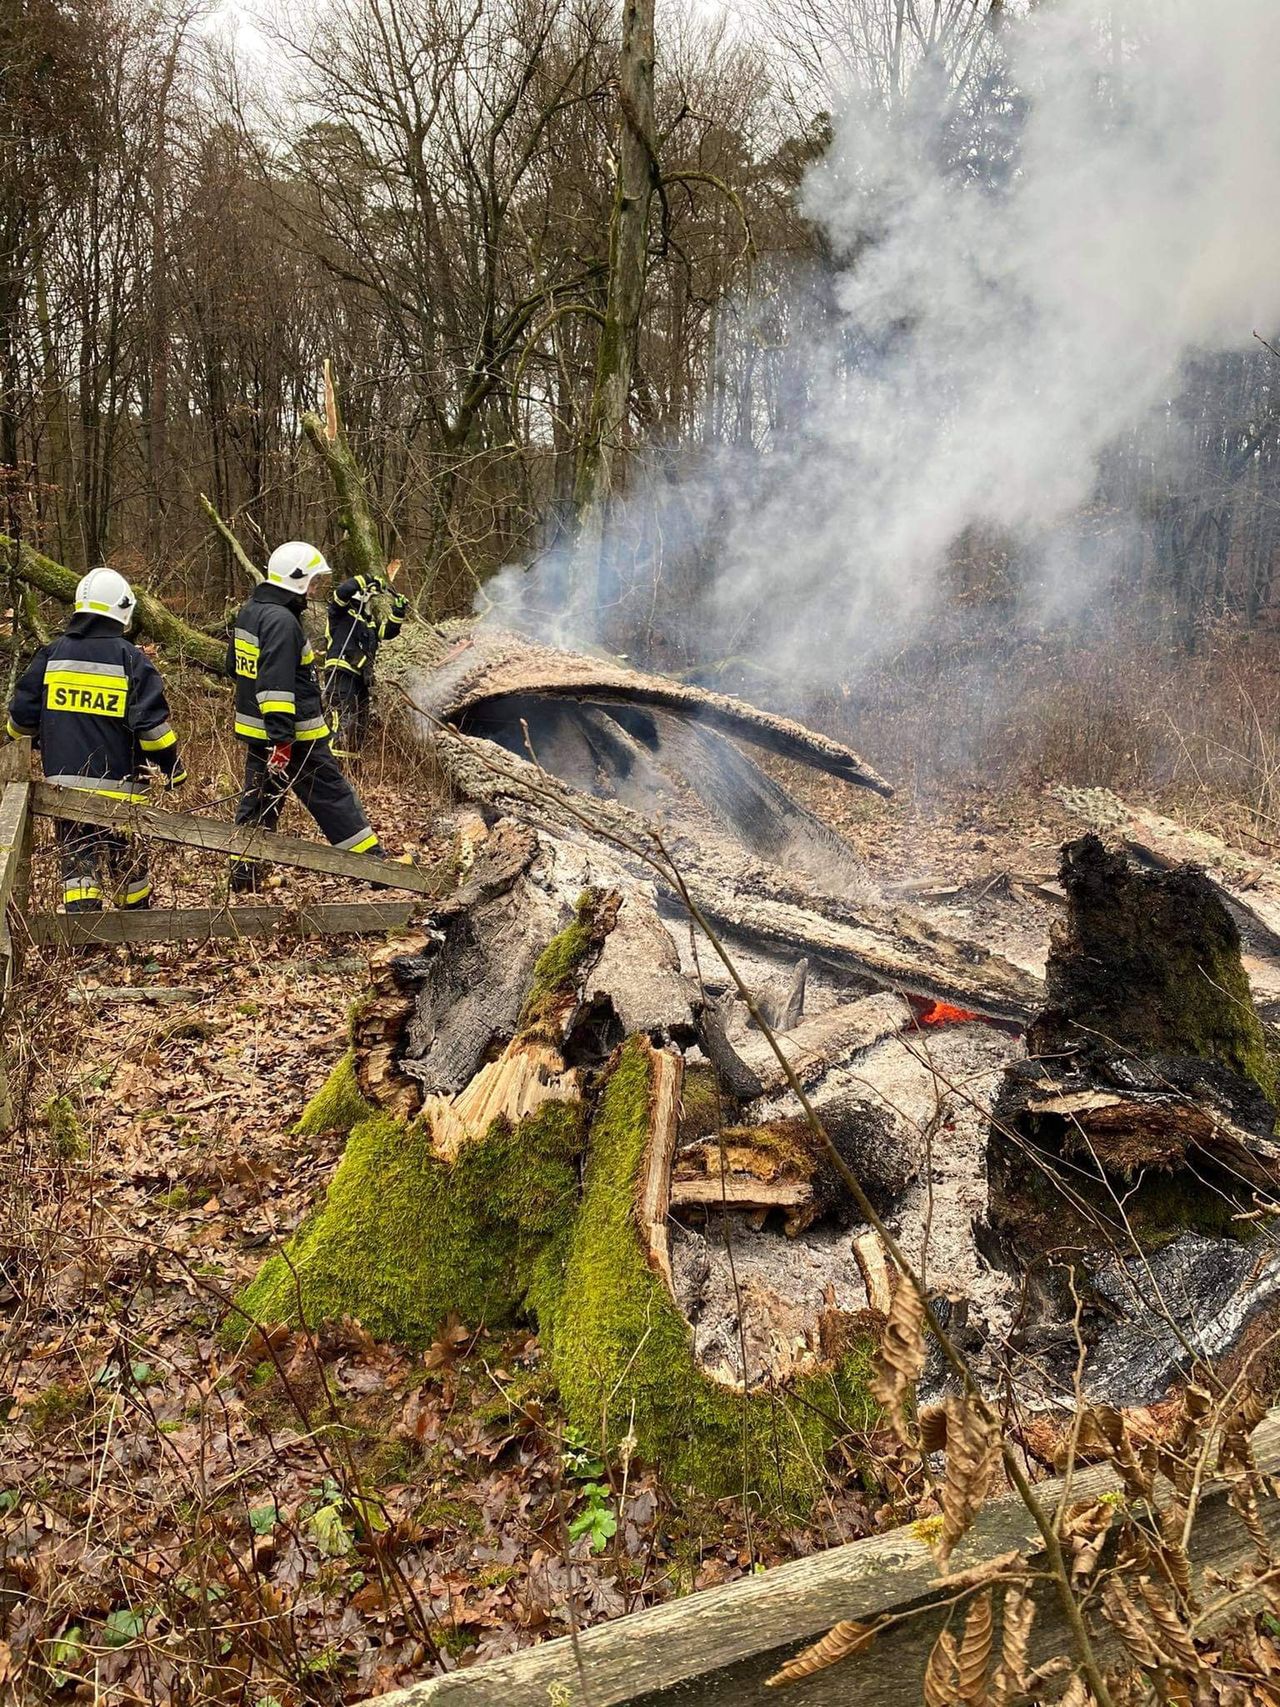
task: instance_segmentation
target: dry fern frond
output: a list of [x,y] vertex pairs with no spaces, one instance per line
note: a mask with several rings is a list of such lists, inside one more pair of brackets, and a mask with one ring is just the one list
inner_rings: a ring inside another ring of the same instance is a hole
[[869,1648],[877,1635],[878,1626],[864,1624],[854,1620],[845,1620],[838,1623],[821,1639],[808,1647],[766,1680],[766,1687],[778,1687],[797,1682]]
[[1008,1707],[1013,1700],[1031,1693],[1033,1685],[1028,1668],[1029,1641],[1036,1608],[1032,1597],[1020,1588],[1013,1588],[1006,1594],[1003,1609],[1001,1656],[993,1678],[990,1694],[990,1707]]
[[940,1634],[930,1654],[923,1682],[923,1696],[925,1707],[956,1707],[959,1685],[956,1644],[950,1632],[944,1629]]
[[948,1400],[948,1447],[945,1477],[941,1493],[944,1523],[938,1551],[939,1564],[944,1564],[955,1546],[973,1522],[986,1496],[1000,1449],[999,1426],[965,1398]]
[[959,1701],[970,1707],[982,1707],[987,1700],[987,1677],[993,1645],[994,1627],[991,1591],[986,1590],[975,1598],[969,1607],[961,1640],[958,1646],[956,1663],[959,1679]]
[[909,1391],[913,1391],[925,1364],[926,1347],[923,1329],[923,1301],[914,1284],[904,1276],[899,1276],[877,1355],[876,1366],[870,1384],[872,1395],[887,1414],[891,1426],[900,1439],[906,1439],[903,1424],[903,1405]]

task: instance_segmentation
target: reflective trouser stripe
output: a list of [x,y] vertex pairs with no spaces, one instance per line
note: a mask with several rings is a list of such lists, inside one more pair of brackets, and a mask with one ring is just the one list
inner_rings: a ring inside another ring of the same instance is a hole
[[101,886],[94,884],[84,884],[79,881],[64,883],[63,894],[64,903],[68,904],[79,901],[101,899],[102,893]]
[[355,834],[334,844],[339,850],[355,853],[364,853],[377,844],[378,839],[377,834],[371,827],[367,826]]
[[152,887],[149,881],[128,887],[125,891],[117,892],[115,898],[116,904],[125,908],[137,905],[151,895]]
[[52,785],[86,792],[103,798],[126,801],[132,803],[145,803],[148,798],[146,791],[133,788],[126,781],[108,778],[92,779],[78,774],[70,775],[48,775],[45,780]]
[[139,743],[143,751],[149,753],[163,751],[176,745],[177,735],[167,723],[139,735]]

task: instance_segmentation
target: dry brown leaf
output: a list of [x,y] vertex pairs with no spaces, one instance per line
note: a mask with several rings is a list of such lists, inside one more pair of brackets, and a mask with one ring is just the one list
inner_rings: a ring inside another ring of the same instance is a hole
[[957,1652],[957,1669],[959,1677],[959,1700],[969,1707],[980,1707],[987,1701],[987,1676],[993,1644],[994,1626],[991,1591],[986,1590],[975,1598],[970,1605]]
[[923,1682],[923,1696],[925,1707],[957,1707],[959,1682],[956,1643],[950,1632],[944,1628],[931,1651]]
[[1106,1618],[1139,1665],[1156,1666],[1162,1663],[1161,1650],[1128,1592],[1114,1576],[1103,1589],[1102,1604]]
[[1024,1569],[1025,1561],[1023,1553],[1017,1549],[1012,1549],[985,1562],[955,1573],[944,1574],[934,1579],[929,1585],[930,1590],[952,1592],[977,1588],[990,1583],[999,1576]]
[[885,1411],[891,1426],[900,1439],[906,1439],[903,1424],[903,1406],[909,1392],[913,1391],[925,1364],[926,1350],[923,1328],[923,1302],[914,1284],[904,1276],[899,1276],[887,1321],[881,1339],[871,1383],[872,1395]]
[[869,1648],[876,1637],[878,1626],[864,1624],[854,1620],[844,1620],[837,1624],[817,1642],[808,1647],[766,1680],[766,1687],[778,1687],[797,1682]]
[[999,1428],[994,1418],[989,1419],[965,1397],[948,1400],[948,1445],[946,1469],[941,1495],[944,1522],[938,1553],[939,1564],[944,1564],[956,1544],[968,1530],[985,1499],[1000,1449]]
[[1093,1698],[1082,1679],[1077,1675],[1071,1679],[1067,1689],[1061,1699],[1060,1707],[1093,1707]]
[[1190,1634],[1179,1615],[1156,1584],[1146,1577],[1139,1582],[1139,1591],[1158,1627],[1168,1663],[1191,1674],[1199,1674],[1203,1669],[1203,1663]]
[[945,1405],[938,1404],[923,1408],[917,1418],[920,1436],[920,1449],[922,1453],[931,1454],[945,1449],[947,1438],[947,1410]]
[[1005,1595],[1003,1610],[1001,1657],[993,1678],[990,1696],[991,1707],[1004,1707],[1020,1696],[1029,1694],[1032,1686],[1028,1666],[1029,1639],[1036,1609],[1034,1601],[1023,1589],[1014,1587]]

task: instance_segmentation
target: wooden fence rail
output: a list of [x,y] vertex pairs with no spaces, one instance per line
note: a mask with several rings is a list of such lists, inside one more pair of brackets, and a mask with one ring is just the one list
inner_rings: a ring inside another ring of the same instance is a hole
[[[773,1707],[919,1707],[926,1656],[948,1614],[931,1585],[938,1576],[936,1560],[911,1526],[771,1569],[755,1576],[591,1628],[574,1641],[562,1639],[380,1696],[376,1707],[664,1707],[749,1707],[767,1702]],[[901,1617],[866,1653],[782,1690],[766,1689],[764,1680],[797,1652],[842,1619],[874,1620]],[[981,1565],[1013,1549],[1026,1550],[1035,1569],[1038,1533],[1021,1500],[1011,1497],[989,1502],[947,1567],[954,1573]],[[1193,1534],[1191,1557],[1198,1578],[1211,1568],[1225,1575],[1255,1554],[1243,1524],[1227,1503],[1225,1485],[1206,1493]],[[1032,1663],[1071,1652],[1070,1638],[1051,1587],[1035,1585],[1037,1612],[1032,1641]],[[1279,1408],[1268,1413],[1253,1437],[1256,1460],[1265,1475],[1280,1470]],[[1119,1491],[1119,1481],[1107,1466],[1081,1470],[1072,1482],[1072,1504]],[[1268,1498],[1263,1505],[1262,1520],[1273,1543],[1280,1538],[1280,1500]],[[1063,1484],[1049,1481],[1037,1490],[1051,1510]],[[1108,1662],[1122,1657],[1104,1641],[1098,1645]]]
[[131,830],[149,838],[236,857],[269,861],[435,898],[442,892],[439,874],[390,861],[378,860],[289,836],[189,814],[112,801],[78,790],[40,782],[32,785],[32,809],[37,816]]
[[91,943],[157,943],[219,939],[255,939],[279,935],[301,937],[379,934],[407,927],[418,910],[413,902],[314,903],[298,907],[262,905],[34,915],[25,922],[33,943],[39,946],[80,946]]

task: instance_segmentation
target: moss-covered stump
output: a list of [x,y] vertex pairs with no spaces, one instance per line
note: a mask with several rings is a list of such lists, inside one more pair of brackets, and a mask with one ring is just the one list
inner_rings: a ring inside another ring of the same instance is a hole
[[[597,968],[610,933],[631,930],[616,895],[590,890],[580,896],[569,921],[534,960],[514,1033],[457,1094],[429,1093],[409,1115],[390,1070],[378,1082],[390,1089],[380,1107],[367,1099],[358,1065],[363,1008],[353,1028],[355,1042],[298,1121],[299,1134],[345,1129],[349,1141],[326,1196],[284,1249],[270,1258],[239,1302],[251,1321],[319,1322],[352,1314],[379,1336],[415,1346],[429,1343],[452,1312],[474,1327],[527,1319],[538,1327],[569,1420],[608,1455],[626,1440],[672,1480],[714,1497],[751,1487],[804,1504],[819,1490],[823,1461],[836,1436],[864,1429],[874,1418],[866,1392],[873,1324],[854,1325],[822,1372],[766,1392],[741,1393],[706,1374],[696,1359],[692,1330],[674,1300],[669,1266],[655,1259],[653,1214],[663,1221],[680,1097],[682,1059],[676,1046],[637,1034],[616,1045],[617,1020],[602,1010]],[[791,1125],[774,1146],[812,1177],[818,1170],[810,1139]],[[676,1000],[670,1029],[685,1034],[690,1012]]]
[[[282,1252],[270,1257],[239,1303],[253,1321],[321,1321],[355,1314],[375,1335],[413,1345],[428,1344],[451,1310],[472,1326],[508,1324],[521,1311],[543,1254],[569,1228],[577,1208],[579,1163],[583,1148],[583,1108],[580,1102],[548,1102],[515,1126],[497,1119],[483,1137],[463,1147],[453,1162],[441,1161],[426,1122],[403,1124],[370,1109],[357,1120],[325,1199]],[[334,1105],[349,1109],[344,1089],[334,1092]]]
[[531,1299],[569,1417],[609,1450],[632,1432],[642,1455],[660,1466],[668,1479],[716,1496],[752,1487],[772,1496],[806,1498],[816,1493],[824,1458],[838,1435],[868,1429],[876,1414],[867,1394],[872,1344],[868,1327],[828,1372],[811,1376],[792,1391],[741,1394],[709,1378],[696,1363],[690,1329],[659,1276],[649,1267],[637,1228],[633,1185],[648,1142],[652,1055],[642,1039],[628,1040],[606,1081],[592,1125],[582,1204],[564,1248],[561,1269],[544,1268]]

